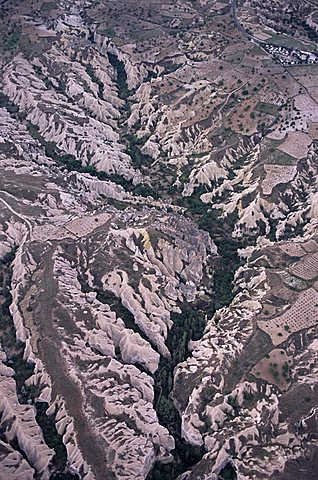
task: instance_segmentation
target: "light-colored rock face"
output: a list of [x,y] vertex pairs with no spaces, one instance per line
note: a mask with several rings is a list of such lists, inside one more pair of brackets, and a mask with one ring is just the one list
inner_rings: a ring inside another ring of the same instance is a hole
[[[88,480],[96,478],[145,478],[156,460],[169,461],[176,442],[166,428],[159,423],[154,404],[154,375],[159,367],[160,358],[170,359],[167,340],[172,324],[171,313],[179,311],[183,302],[194,302],[203,293],[202,284],[208,279],[209,265],[217,250],[209,235],[190,221],[175,213],[168,213],[166,207],[160,210],[149,201],[149,207],[137,208],[133,206],[136,199],[108,181],[109,190],[88,175],[68,173],[61,179],[58,171],[43,169],[33,177],[38,165],[26,154],[23,163],[2,161],[5,189],[1,191],[2,219],[1,246],[3,255],[15,248],[16,252],[12,264],[10,313],[15,330],[16,339],[25,344],[24,360],[35,364],[34,373],[25,380],[25,385],[36,392],[31,405],[21,406],[21,416],[33,415],[33,429],[41,430],[34,417],[36,398],[49,405],[48,413],[54,416],[57,431],[66,447],[67,463],[71,471]],[[19,478],[20,470],[26,478],[33,478],[36,471],[39,478],[48,478],[54,468],[52,461],[54,453],[39,436],[43,446],[37,446],[38,460],[30,445],[24,448],[28,462],[23,463],[11,442],[12,428],[4,427],[9,439],[6,452],[12,452],[16,459],[8,473],[8,478]],[[11,397],[4,382],[0,394],[4,396],[3,411],[10,407],[13,413],[18,400],[10,399],[15,391],[14,370],[3,364],[2,374],[10,379]],[[133,205],[121,212],[110,206],[102,205],[103,200],[99,193],[99,188],[111,198],[130,199]],[[23,423],[15,428],[24,436],[30,435]],[[11,453],[5,453],[2,468],[7,468]],[[14,180],[18,192],[11,193],[10,184]],[[15,195],[24,197],[18,204]],[[7,128],[9,135],[13,135],[14,129]]]
[[[315,320],[317,273],[314,261],[318,243],[311,241],[280,243],[257,249],[248,259],[247,265],[238,270],[235,281],[236,287],[239,291],[228,308],[220,309],[208,324],[202,339],[191,343],[192,356],[176,368],[173,395],[182,417],[182,436],[193,445],[204,445],[207,452],[193,470],[186,473],[182,478],[192,479],[209,474],[214,479],[229,461],[244,479],[273,479],[279,472],[283,472],[289,460],[296,456],[302,464],[306,450],[312,448],[309,419],[313,419],[313,397],[317,388],[316,363],[317,328]],[[316,419],[311,426],[316,429]],[[261,447],[263,455],[258,455]],[[304,264],[308,268],[299,268]],[[309,269],[311,274],[308,280]]]
[[[1,477],[11,479],[33,479],[35,475],[42,479],[49,479],[49,465],[55,452],[47,446],[44,440],[42,431],[36,421],[35,416],[36,412],[33,406],[20,404],[17,395],[16,388],[16,384],[13,378],[15,371],[5,364],[7,360],[6,354],[1,350],[0,356],[1,360],[0,367],[0,399],[1,427],[3,434],[3,438],[1,442]],[[10,447],[10,443],[16,441],[19,450],[24,452],[24,457],[14,448]]]
[[[0,480],[55,479],[60,475],[77,480],[226,480],[313,480],[317,472],[317,394],[318,196],[317,191],[318,85],[315,37],[317,11],[313,1],[300,8],[300,2],[245,0],[231,3],[237,18],[230,11],[230,1],[124,2],[84,0],[54,2],[29,0],[5,5],[0,24]],[[294,47],[278,47],[270,42],[278,38]],[[298,14],[300,24],[294,37],[290,29]],[[291,22],[281,24],[281,10]],[[236,20],[251,33],[237,29]]]
[[[57,240],[54,235],[44,241],[34,241],[27,249],[28,258],[37,258],[37,266],[25,281],[25,289],[35,289],[31,306],[36,315],[32,316],[29,327],[37,330],[39,339],[31,335],[30,340],[34,352],[40,357],[53,380],[59,375],[66,375],[74,390],[80,390],[83,398],[79,406],[92,431],[93,440],[104,453],[107,470],[118,478],[146,475],[155,459],[167,460],[174,447],[174,440],[166,429],[160,425],[154,408],[153,375],[157,370],[161,356],[169,359],[170,354],[165,342],[172,324],[170,314],[186,299],[193,302],[198,294],[197,290],[203,279],[210,255],[215,254],[215,247],[204,233],[197,230],[194,225],[170,213],[162,217],[154,209],[138,212],[133,210],[118,214],[83,217],[66,224],[64,228],[72,234],[67,238]],[[64,372],[51,368],[49,350],[53,348],[59,358],[58,363],[65,365]],[[165,287],[170,283],[178,293],[178,299],[171,298]],[[61,386],[60,396],[64,397],[67,411],[71,400]],[[78,431],[79,448],[85,440]],[[45,325],[38,320],[46,317]],[[45,298],[52,299],[49,307]],[[133,273],[132,262],[137,266]],[[124,452],[129,452],[128,460]]]
[[[45,58],[47,64],[32,65],[23,55],[17,55],[7,67],[3,74],[3,92],[26,115],[26,120],[36,127],[46,142],[53,142],[60,150],[73,157],[85,166],[90,165],[94,166],[98,171],[102,171],[109,175],[114,174],[121,174],[129,180],[135,177],[135,173],[128,155],[123,152],[123,146],[118,143],[119,135],[113,130],[114,122],[113,118],[119,117],[119,112],[112,105],[97,96],[96,84],[93,84],[83,65],[74,63],[74,79],[68,70],[67,81],[62,77],[59,81],[65,85],[65,94],[59,94],[43,82],[36,73],[35,66],[49,76],[50,69],[54,68],[54,62],[69,65],[70,61],[68,57],[54,49],[50,52],[51,58]],[[97,61],[100,69],[104,66]],[[110,69],[107,63],[104,67]],[[91,115],[89,118],[86,112]]]

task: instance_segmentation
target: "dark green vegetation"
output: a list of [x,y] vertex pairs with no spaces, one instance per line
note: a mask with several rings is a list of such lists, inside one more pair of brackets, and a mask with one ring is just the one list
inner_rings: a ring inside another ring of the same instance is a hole
[[126,102],[125,107],[129,111],[129,105],[127,100],[131,92],[128,87],[127,80],[127,74],[125,68],[124,62],[121,61],[115,54],[108,52],[108,58],[110,63],[113,67],[115,71],[117,76],[116,80],[117,82],[118,94],[120,98]]
[[109,37],[115,37],[116,35],[116,31],[111,28],[104,28],[106,29],[99,30],[98,33],[104,36]]
[[[188,344],[190,340],[197,340],[202,337],[207,319],[211,318],[217,309],[230,303],[233,297],[232,288],[233,275],[239,264],[237,253],[238,243],[234,242],[231,237],[235,216],[222,220],[217,209],[209,209],[199,198],[200,193],[199,189],[190,198],[183,198],[179,191],[173,190],[169,198],[188,210],[186,215],[197,223],[199,227],[209,232],[219,248],[219,258],[215,260],[213,294],[206,300],[191,304],[180,304],[182,314],[172,314],[173,326],[169,333],[167,345],[171,353],[171,360],[162,359],[158,370],[154,376],[155,384],[155,406],[160,422],[167,427],[175,439],[176,443],[173,462],[166,465],[157,463],[148,478],[152,479],[172,480],[192,466],[199,462],[204,452],[203,448],[194,447],[186,443],[180,436],[180,417],[169,396],[173,386],[173,373],[177,364],[185,360],[189,355]],[[92,166],[84,166],[73,156],[61,151],[55,143],[46,141],[36,126],[27,122],[27,127],[32,137],[41,143],[48,157],[52,158],[62,169],[87,173],[101,180],[111,180],[121,185],[128,191],[138,195],[158,197],[156,175],[152,176],[154,188],[148,185],[133,186],[132,182],[117,175],[108,176],[103,172],[99,172]],[[133,92],[129,90],[124,63],[114,54],[109,53],[108,57],[116,75],[116,82],[119,96],[123,102],[121,110],[122,117],[120,122],[123,139],[126,145],[126,151],[130,156],[136,168],[151,174],[152,158],[142,153],[141,149],[146,139],[139,139],[132,131],[128,133],[125,121],[130,114],[131,96]],[[56,473],[50,478],[53,480],[73,478],[67,473],[61,473],[65,469],[66,453],[61,439],[55,429],[54,418],[46,415],[46,404],[35,405],[37,410],[37,420],[43,430],[45,439],[49,446],[55,449],[54,466]],[[145,337],[136,324],[132,314],[122,306],[120,301],[108,292],[97,292],[100,301],[111,305],[119,316],[123,319],[127,327]],[[21,355],[17,359],[17,384],[19,376],[19,389],[24,401],[31,399],[35,403],[36,393],[24,388],[24,382],[32,373],[32,365],[26,364]],[[0,101],[12,115],[24,118],[24,114],[3,95]],[[102,87],[92,68],[88,66],[86,71],[99,87],[99,95],[102,96]],[[228,476],[227,469],[222,476],[223,480],[234,478]],[[190,169],[185,174],[186,182]],[[138,367],[143,370],[142,364]]]
[[167,345],[171,354],[171,360],[162,359],[155,375],[155,407],[161,424],[168,428],[170,432],[175,438],[176,446],[174,453],[175,461],[169,464],[156,463],[152,471],[147,478],[147,480],[172,480],[182,473],[188,468],[195,464],[201,459],[204,452],[202,448],[190,446],[180,437],[181,419],[172,401],[169,397],[173,384],[173,372],[175,367],[189,356],[188,344],[191,339],[196,340],[202,337],[206,323],[206,315],[210,316],[213,312],[209,304],[195,307],[189,304],[184,306],[181,314],[172,314],[173,325],[169,333],[168,338]]
[[27,125],[28,131],[33,138],[39,141],[44,148],[47,156],[52,159],[61,166],[66,168],[69,171],[76,171],[82,173],[87,173],[101,180],[109,180],[124,187],[126,191],[133,191],[134,187],[131,181],[126,179],[119,175],[115,174],[109,175],[104,172],[96,170],[96,169],[93,165],[83,166],[73,155],[62,153],[54,142],[45,141],[39,132],[39,128],[29,122]]
[[232,464],[231,463],[227,463],[225,467],[220,471],[219,476],[219,480],[235,480],[237,479],[237,475],[235,470]]
[[[173,386],[173,372],[177,364],[185,360],[189,355],[188,344],[190,340],[198,340],[203,336],[206,320],[211,318],[217,309],[229,304],[233,298],[232,285],[234,274],[240,263],[237,253],[237,249],[241,245],[231,239],[231,233],[236,219],[234,215],[225,222],[220,218],[217,210],[209,210],[207,206],[200,201],[198,197],[195,196],[181,200],[187,208],[187,215],[197,223],[199,227],[209,232],[217,245],[219,256],[214,266],[214,284],[213,293],[208,301],[194,304],[181,304],[182,314],[172,314],[173,325],[168,335],[167,345],[171,354],[171,361],[162,359],[158,370],[155,375],[155,405],[160,423],[166,426],[175,439],[177,449],[173,452],[175,460],[171,463],[167,464],[156,463],[153,469],[148,475],[147,480],[172,480],[200,461],[204,453],[204,449],[187,444],[180,436],[181,419],[169,396]],[[232,467],[228,465],[222,474],[220,480],[236,480],[236,474]]]
[[[46,141],[39,131],[38,127],[27,121],[26,126],[30,135],[42,145],[47,156],[53,160],[62,168],[70,172],[74,171],[82,173],[87,173],[103,181],[109,180],[123,187],[127,191],[139,196],[152,196],[155,200],[159,197],[158,192],[153,189],[149,184],[143,184],[133,185],[133,182],[117,174],[110,175],[103,171],[99,171],[92,165],[84,165],[72,155],[61,151],[55,142]],[[150,157],[143,155],[137,145],[137,143],[133,136],[127,136],[127,152],[131,157],[136,168],[139,168],[147,162],[149,164]],[[0,92],[0,107],[5,107],[12,117],[25,121],[26,117],[15,104],[11,102],[7,96]]]
[[218,248],[218,262],[214,269],[214,282],[213,307],[214,311],[230,303],[233,299],[232,284],[235,272],[241,263],[238,257],[237,252],[238,248],[241,248],[247,244],[247,239],[242,242],[233,240],[232,234],[237,218],[236,211],[225,219],[220,217],[220,210],[210,208],[199,199],[199,195],[203,192],[198,191],[191,197],[183,199],[184,205],[187,209],[187,214],[192,220],[196,222],[199,228],[208,232]]
[[44,148],[47,156],[52,159],[62,167],[69,171],[76,171],[82,173],[87,173],[101,180],[109,180],[124,187],[126,191],[130,191],[132,192],[139,187],[134,187],[131,180],[128,180],[119,175],[115,174],[109,175],[104,172],[96,170],[96,169],[93,165],[83,166],[73,155],[62,153],[54,142],[45,141],[39,132],[38,128],[32,124],[28,122],[27,127],[30,134],[33,138],[39,141]]
[[[10,288],[11,271],[10,266],[13,260],[15,255],[14,251],[10,252],[12,253],[6,255],[0,262],[0,289],[0,334],[1,344],[6,347],[8,345],[12,345],[16,343],[15,332],[14,326],[12,321],[11,316],[9,309],[12,299],[9,288]],[[18,344],[17,347],[18,350]]]
[[[16,385],[18,400],[20,404],[33,404],[36,410],[36,420],[42,430],[44,438],[48,446],[54,450],[55,454],[52,460],[50,480],[79,480],[78,475],[67,472],[67,452],[62,440],[62,436],[58,434],[55,424],[55,415],[45,415],[49,404],[42,402],[37,402],[37,398],[40,392],[38,386],[26,386],[25,382],[32,374],[34,370],[34,364],[23,360],[24,346],[21,342],[17,342],[15,336],[15,331],[12,318],[9,310],[12,300],[9,288],[11,283],[12,269],[11,265],[16,253],[12,251],[4,257],[0,264],[0,340],[3,348],[7,355],[7,365],[11,367],[14,371],[14,378]],[[8,442],[25,457],[22,445],[20,445],[17,436]],[[8,443],[5,434],[5,429],[1,429],[0,438],[4,443]]]
[[153,160],[149,155],[146,155],[141,152],[140,147],[146,142],[145,138],[141,139],[136,136],[131,134],[126,134],[125,139],[128,145],[126,152],[131,158],[135,167],[142,170],[146,167],[149,167]]
[[177,364],[185,360],[189,355],[188,344],[190,340],[197,340],[202,337],[206,323],[206,317],[210,317],[215,311],[208,302],[206,305],[198,305],[193,306],[189,304],[184,304],[182,314],[172,313],[171,318],[173,321],[173,325],[169,333],[167,345],[171,354],[171,361],[163,359],[156,375],[156,389],[157,399],[156,403],[158,415],[162,422],[173,431],[177,433],[179,426],[180,419],[171,401],[168,396],[172,388],[173,371]]
[[[116,74],[116,82],[119,98],[123,101],[121,121],[120,123],[123,124],[130,114],[131,110],[130,102],[129,98],[134,92],[128,89],[127,74],[125,68],[124,62],[119,59],[118,56],[112,53],[108,52],[108,58]],[[153,160],[150,156],[142,153],[140,147],[145,143],[146,139],[140,139],[136,136],[126,131],[127,127],[123,125],[123,138],[127,146],[126,153],[131,157],[134,167],[143,171],[147,167],[148,167]],[[147,197],[150,196],[155,199],[159,198],[158,190],[147,184],[140,184],[129,190],[136,195]]]
[[[184,198],[176,192],[175,202],[187,209],[187,216],[196,222],[199,227],[209,232],[218,246],[220,256],[214,267],[214,293],[208,301],[195,304],[181,305],[182,314],[172,314],[173,326],[168,336],[167,345],[171,353],[171,362],[163,359],[155,376],[155,405],[160,422],[167,427],[176,440],[175,461],[166,465],[157,463],[148,478],[152,479],[172,480],[199,461],[204,453],[202,448],[193,447],[185,442],[180,435],[181,420],[169,396],[173,386],[173,371],[177,364],[185,360],[189,355],[188,344],[190,340],[196,340],[202,337],[207,319],[212,317],[216,309],[229,304],[233,297],[232,290],[232,282],[234,273],[239,264],[236,252],[239,245],[230,238],[235,217],[227,219],[226,223],[220,218],[218,209],[210,210],[199,198],[199,190],[192,197]],[[48,157],[67,170],[87,173],[101,180],[111,180],[121,185],[128,191],[138,195],[158,198],[158,192],[148,185],[133,186],[132,182],[125,179],[118,175],[109,176],[103,172],[99,172],[92,166],[84,166],[73,156],[60,151],[55,143],[45,141],[35,125],[28,123],[27,127],[31,136],[42,144]],[[132,92],[128,89],[127,76],[123,62],[114,54],[107,55],[115,71],[119,97],[123,100],[122,119],[123,138],[126,144],[126,151],[132,159],[134,166],[142,171],[151,172],[152,158],[140,152],[145,139],[140,139],[132,133],[128,133],[124,124],[130,112],[130,96]],[[56,450],[56,469],[61,472],[65,459],[62,444],[54,428],[54,418],[47,417],[44,410],[38,411],[37,419],[45,432],[45,440]],[[126,326],[144,336],[135,323],[133,317],[127,309],[121,308],[120,301],[108,292],[99,293],[99,301],[111,304],[125,322]],[[4,105],[12,115],[22,115],[16,106],[10,103],[7,98],[3,98]],[[93,81],[97,82],[93,69],[88,68],[88,73]],[[102,96],[102,84],[98,93]],[[54,479],[63,478],[58,474]]]
[[79,480],[79,476],[66,471],[67,461],[67,452],[63,442],[62,436],[58,434],[55,424],[55,416],[45,414],[49,404],[42,402],[37,402],[35,405],[37,413],[36,414],[36,421],[41,427],[45,441],[50,448],[54,449],[55,454],[52,460],[52,464],[55,472],[51,475],[50,480]]
[[6,52],[13,52],[13,53],[18,49],[21,37],[21,29],[18,25],[14,25],[7,31],[1,31],[0,40],[0,47],[1,51]]

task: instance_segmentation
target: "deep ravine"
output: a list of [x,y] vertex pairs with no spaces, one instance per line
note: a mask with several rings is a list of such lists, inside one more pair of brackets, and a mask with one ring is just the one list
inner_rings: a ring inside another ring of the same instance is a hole
[[[213,293],[209,301],[204,304],[182,304],[182,314],[173,314],[174,323],[168,335],[167,345],[171,353],[171,361],[161,360],[158,370],[154,375],[155,383],[155,407],[161,424],[165,426],[174,438],[176,447],[173,453],[174,461],[168,464],[157,462],[147,476],[147,480],[173,480],[199,462],[204,454],[204,448],[192,446],[181,437],[181,419],[169,396],[173,387],[173,372],[178,363],[183,362],[190,354],[188,347],[189,340],[199,340],[203,335],[207,319],[211,319],[217,309],[229,305],[233,297],[232,284],[235,272],[241,263],[236,250],[243,245],[231,239],[228,231],[223,229],[223,222],[218,217],[216,212],[208,212],[207,207],[202,204],[204,214],[194,217],[189,209],[189,216],[200,225],[205,218],[204,225],[212,237],[216,231],[218,235],[214,240],[217,245],[219,254],[214,266]],[[224,471],[220,472],[220,480],[236,480],[236,472],[227,465]],[[205,221],[209,215],[210,222]]]
[[[15,372],[14,377],[16,384],[17,397],[20,404],[32,404],[36,411],[36,420],[42,431],[46,444],[55,451],[50,470],[51,470],[50,480],[79,480],[79,476],[68,471],[67,462],[67,452],[61,436],[57,432],[55,424],[55,416],[45,414],[49,404],[42,402],[38,402],[37,398],[40,392],[39,387],[35,386],[30,387],[25,385],[26,380],[31,376],[34,370],[34,364],[23,360],[24,344],[16,341],[15,332],[13,321],[9,308],[11,304],[12,300],[10,289],[12,274],[12,266],[15,256],[15,252],[13,251],[4,257],[0,263],[0,339],[2,348],[5,352],[7,357],[7,365],[11,367]],[[10,443],[26,458],[17,438],[14,438]],[[6,438],[5,431],[1,431],[0,438],[4,443],[8,443]]]
[[[170,398],[173,385],[173,373],[176,366],[190,355],[188,344],[190,340],[197,340],[202,337],[207,319],[211,318],[217,309],[229,304],[232,299],[232,282],[234,274],[240,263],[236,252],[240,245],[231,239],[232,226],[230,220],[225,224],[219,219],[217,211],[211,211],[197,198],[186,199],[181,196],[181,192],[173,191],[171,197],[172,203],[187,208],[187,215],[201,228],[208,231],[218,247],[219,255],[213,267],[214,273],[213,293],[208,302],[200,302],[180,305],[182,314],[172,314],[173,326],[168,334],[167,345],[171,353],[171,360],[161,359],[158,371],[154,374],[155,396],[154,406],[157,412],[160,423],[168,429],[175,440],[174,461],[168,464],[156,463],[146,480],[173,480],[200,461],[205,449],[192,446],[184,441],[180,436],[181,419]],[[124,186],[126,190],[137,195],[159,197],[161,192],[156,190],[156,173],[151,170],[151,158],[141,153],[141,147],[144,140],[138,138],[134,129],[128,129],[125,122],[130,112],[132,92],[128,89],[126,72],[124,64],[114,53],[109,53],[108,58],[117,75],[116,82],[119,96],[123,101],[119,128],[128,153],[132,159],[134,166],[152,178],[152,185],[144,184],[137,186],[117,175],[108,176],[102,172],[98,172],[91,166],[84,166],[71,155],[63,155],[54,143],[45,141],[38,128],[28,122],[27,127],[30,135],[41,143],[47,155],[51,158],[63,169],[88,173],[102,180],[108,179]],[[33,366],[23,360],[23,345],[19,345],[18,350],[9,356],[9,362],[16,372],[17,389],[20,402],[33,404],[37,412],[36,419],[42,430],[46,443],[57,452],[53,460],[51,480],[62,480],[77,479],[78,475],[73,475],[66,470],[66,450],[61,438],[56,431],[54,416],[49,417],[45,414],[47,405],[36,402],[37,388],[27,389],[23,383],[33,372]],[[16,348],[12,319],[8,311],[2,317],[9,334],[1,337],[4,346],[9,352]],[[26,117],[5,95],[0,95],[0,104],[6,107],[12,116]],[[136,331],[133,320],[127,313],[120,311],[128,326]],[[109,303],[108,292],[99,292],[100,296],[99,301]],[[7,272],[11,272],[12,257],[5,265]],[[92,80],[98,83],[92,71],[88,70]],[[222,478],[226,480],[229,470],[227,469]],[[121,308],[118,302],[114,310]],[[10,295],[6,300],[10,306]]]
[[[204,454],[204,448],[192,446],[181,437],[181,418],[170,397],[173,387],[173,375],[175,367],[186,359],[190,354],[188,346],[190,340],[198,340],[203,336],[206,320],[212,318],[216,310],[229,304],[233,298],[232,285],[234,274],[240,263],[236,250],[243,245],[235,241],[231,237],[235,222],[235,215],[225,223],[219,216],[219,212],[215,210],[209,211],[208,207],[199,200],[199,194],[193,199],[182,198],[180,192],[174,191],[173,203],[187,208],[187,216],[201,228],[209,232],[218,247],[219,256],[213,267],[214,272],[213,293],[208,302],[199,302],[179,305],[182,310],[182,314],[172,314],[173,325],[168,334],[167,346],[171,354],[171,360],[161,358],[158,370],[154,375],[154,383],[155,397],[154,406],[161,424],[167,428],[175,440],[174,461],[168,464],[157,462],[147,476],[147,480],[174,480],[181,474],[199,462]],[[150,178],[154,178],[149,157],[142,154],[140,148],[143,142],[133,131],[127,131],[126,120],[130,113],[130,97],[132,92],[128,90],[127,77],[124,64],[114,53],[108,53],[108,58],[117,75],[117,87],[119,96],[123,101],[121,127],[123,135],[127,145],[127,152],[131,157],[135,166],[145,173],[150,174]],[[159,197],[159,192],[153,190],[152,186],[144,185],[139,187],[141,195],[151,195],[155,198]],[[236,480],[236,475],[230,468],[226,468],[220,474],[220,480]],[[152,181],[154,186],[158,182]]]

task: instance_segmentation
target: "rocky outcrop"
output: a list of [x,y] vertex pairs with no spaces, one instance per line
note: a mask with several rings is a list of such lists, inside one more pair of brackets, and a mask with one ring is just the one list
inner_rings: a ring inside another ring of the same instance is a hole
[[[14,479],[20,479],[25,478],[32,479],[35,475],[44,480],[50,478],[49,465],[55,452],[47,446],[44,440],[42,432],[35,418],[36,414],[35,408],[30,405],[21,405],[17,397],[16,386],[13,376],[15,373],[13,369],[5,365],[7,359],[5,354],[2,350],[1,354],[0,373],[0,406],[2,438],[1,441],[1,474],[3,478]],[[19,452],[23,452],[23,457]]]
[[[98,94],[93,90],[91,97],[87,96],[84,90],[79,86],[75,92],[75,81],[69,77],[66,86],[66,93],[70,96],[57,92],[43,81],[29,61],[20,54],[7,67],[4,77],[4,92],[12,102],[16,104],[25,115],[28,122],[35,126],[45,141],[53,143],[65,154],[71,155],[83,165],[92,165],[99,171],[103,171],[109,175],[114,174],[123,175],[127,180],[134,179],[137,183],[140,176],[132,167],[130,157],[124,152],[124,148],[119,142],[119,136],[109,124],[105,122],[107,115],[103,115],[99,102],[103,101],[93,96]],[[74,66],[74,78],[80,78],[80,83],[87,79],[86,88],[92,83],[83,66],[79,64]],[[96,119],[85,116],[85,110],[88,107],[93,110]],[[40,67],[42,74],[49,74],[49,65]],[[67,58],[61,54],[60,61],[69,62]],[[110,114],[107,102],[102,107]],[[73,98],[73,103],[68,102],[69,98]],[[98,120],[101,115],[103,120]]]

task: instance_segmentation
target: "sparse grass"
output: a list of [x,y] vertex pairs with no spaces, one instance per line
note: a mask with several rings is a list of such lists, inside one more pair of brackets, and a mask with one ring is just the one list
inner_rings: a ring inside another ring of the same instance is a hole
[[315,50],[315,46],[312,42],[304,43],[300,40],[288,35],[278,34],[273,34],[268,40],[269,43],[273,43],[273,44],[281,46],[290,47],[306,51],[311,46]]
[[21,32],[19,31],[14,31],[10,33],[1,37],[3,38],[0,41],[0,43],[4,49],[10,50],[14,50],[18,47],[20,40],[21,36]]
[[261,152],[260,159],[266,164],[270,164],[281,165],[290,166],[295,165],[296,161],[295,158],[275,148],[277,146],[273,144],[271,147],[265,149]]
[[97,34],[98,33],[104,36],[113,38],[114,37],[116,36],[116,33],[114,29],[110,28],[104,28],[106,29],[98,30]]
[[50,2],[44,2],[41,7],[41,11],[46,12],[50,10],[58,8],[57,7],[57,3],[53,1],[48,1]]
[[275,116],[278,115],[278,110],[276,105],[262,102],[258,102],[255,108],[255,110],[260,111],[260,112]]

